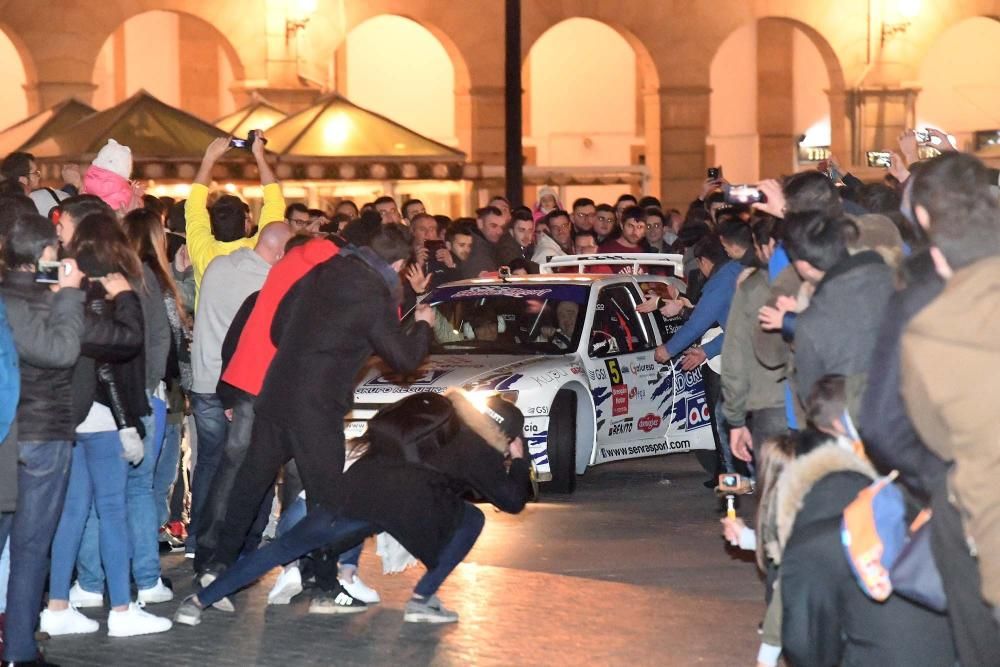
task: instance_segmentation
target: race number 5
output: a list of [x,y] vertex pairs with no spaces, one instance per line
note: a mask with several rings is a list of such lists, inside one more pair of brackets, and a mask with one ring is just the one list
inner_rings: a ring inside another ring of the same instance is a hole
[[609,359],[605,361],[609,376],[610,381],[612,385],[619,385],[623,383],[622,375],[618,363],[618,359]]

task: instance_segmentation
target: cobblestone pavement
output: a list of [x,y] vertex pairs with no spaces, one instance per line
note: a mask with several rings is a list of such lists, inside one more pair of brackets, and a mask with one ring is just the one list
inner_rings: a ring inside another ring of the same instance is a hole
[[[382,576],[372,540],[367,544],[360,568],[363,578],[380,592],[384,602],[361,614],[345,616],[307,615],[308,597],[302,594],[286,607],[266,607],[266,594],[277,572],[235,597],[236,614],[209,610],[198,628],[180,626],[162,635],[123,639],[106,638],[106,612],[85,611],[103,624],[96,635],[54,638],[45,643],[49,659],[66,666],[305,665],[729,665],[753,663],[758,639],[756,628],[762,614],[762,589],[749,555],[737,556],[723,548],[719,529],[720,503],[700,484],[705,478],[691,455],[676,455],[607,465],[589,470],[572,497],[549,497],[514,516],[488,511],[485,531],[473,551],[440,590],[443,601],[461,614],[461,622],[450,627],[403,624],[402,607],[423,569],[419,566],[399,575]],[[179,556],[164,557],[164,575],[173,578],[179,601],[149,607],[152,613],[172,614],[181,598],[192,590],[190,563]]]

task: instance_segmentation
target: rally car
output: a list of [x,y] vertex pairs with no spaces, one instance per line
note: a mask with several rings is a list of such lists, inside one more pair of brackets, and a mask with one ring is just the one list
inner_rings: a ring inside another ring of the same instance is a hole
[[[589,466],[611,461],[715,447],[700,368],[685,373],[674,363],[660,364],[654,360],[654,349],[668,338],[681,322],[665,319],[658,311],[645,315],[635,311],[653,283],[678,284],[677,278],[653,275],[544,273],[537,275],[474,279],[446,284],[433,290],[424,300],[436,310],[435,339],[428,359],[416,374],[403,378],[386,372],[377,359],[356,385],[353,410],[348,414],[344,430],[349,438],[364,434],[367,420],[382,406],[415,392],[441,392],[450,387],[464,387],[476,401],[497,393],[515,403],[525,415],[524,437],[537,478],[551,491],[569,493]],[[627,264],[639,261],[634,257],[591,256],[558,258],[546,268],[594,264]],[[670,268],[680,275],[680,257],[661,254],[645,261]]]

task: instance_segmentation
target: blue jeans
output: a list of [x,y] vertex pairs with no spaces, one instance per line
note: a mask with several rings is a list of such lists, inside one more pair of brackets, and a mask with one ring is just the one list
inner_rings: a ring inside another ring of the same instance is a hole
[[[82,539],[92,508],[100,519],[98,541],[98,570],[103,565],[106,571],[110,600],[113,607],[128,605],[131,600],[128,553],[129,539],[126,521],[126,481],[128,464],[122,457],[122,447],[118,431],[79,434],[72,456],[72,463],[65,505],[53,540],[50,582],[50,600],[68,600],[74,565],[79,553],[82,557]],[[89,591],[103,593],[104,586],[103,579],[97,585],[80,583]]]
[[[282,513],[276,531],[276,537],[279,538],[290,530],[306,517],[307,507],[305,499],[297,496],[295,500],[291,505],[286,508],[282,508]],[[357,545],[340,554],[337,562],[341,565],[348,565],[357,568],[363,547],[363,541]]]
[[[127,517],[132,577],[140,590],[150,588],[157,585],[160,575],[157,514],[153,492],[153,476],[160,450],[166,422],[166,404],[158,398],[150,397],[153,414],[142,418],[146,434],[144,441],[144,457],[138,466],[127,466],[126,494],[127,502]],[[102,527],[98,515],[92,512],[81,545],[77,563],[79,584],[83,589],[92,592],[102,591],[104,587],[104,570],[101,566],[104,549],[98,549],[98,534]]]
[[414,594],[427,598],[434,595],[447,577],[467,555],[477,540],[484,525],[485,518],[481,510],[470,503],[465,502],[461,521],[452,536],[439,555],[437,566],[427,571],[414,588]]
[[153,485],[158,527],[163,525],[168,521],[170,514],[170,495],[177,478],[180,458],[183,423],[168,423],[166,425],[162,448],[156,466]]
[[40,612],[45,583],[49,570],[49,557],[53,537],[63,509],[72,454],[72,441],[20,441],[18,445],[19,451],[17,511],[13,514],[10,531],[11,572],[8,589],[3,660],[15,662],[36,660],[38,649],[34,635]]
[[[10,567],[9,546],[7,538],[7,534],[10,526],[0,529],[0,540],[4,544],[0,552],[0,614],[4,614],[6,607],[6,598]],[[0,523],[4,523],[4,517],[0,516]],[[12,512],[10,516],[12,518]]]
[[248,585],[275,567],[286,564],[316,549],[332,544],[345,548],[355,546],[377,530],[373,525],[365,521],[345,519],[335,521],[332,513],[315,506],[305,517],[279,538],[259,549],[242,557],[210,585],[198,593],[199,601],[206,607]]
[[224,408],[218,395],[192,392],[190,396],[192,412],[196,424],[197,436],[197,457],[192,480],[191,520],[188,528],[187,553],[196,552],[200,516],[205,510],[205,505],[214,476],[223,452],[227,436],[228,422],[224,413]]

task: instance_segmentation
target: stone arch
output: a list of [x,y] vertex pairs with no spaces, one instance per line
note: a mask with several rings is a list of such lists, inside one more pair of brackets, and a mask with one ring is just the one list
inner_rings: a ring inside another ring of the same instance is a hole
[[913,63],[920,92],[916,100],[915,118],[918,127],[933,126],[946,131],[954,136],[962,150],[976,151],[974,131],[991,130],[1000,127],[1000,119],[995,112],[1000,96],[1000,86],[993,74],[1000,65],[1000,57],[995,46],[1000,34],[1000,17],[993,15],[956,17],[953,22],[943,25],[921,41],[918,60]]
[[[23,74],[24,84],[22,93],[24,97],[24,110],[27,116],[42,110],[38,102],[36,92],[37,74],[33,57],[30,50],[17,32],[5,23],[0,22],[0,34],[5,37],[13,48],[19,62],[14,67],[15,71],[19,67]],[[0,122],[0,126],[5,127],[21,120],[20,118],[7,118],[4,120],[9,122]]]
[[[522,67],[525,72],[532,62],[534,47],[555,29],[571,20],[584,19],[595,22],[606,28],[622,39],[630,48],[635,57],[635,85],[632,93],[635,112],[635,135],[644,138],[641,150],[629,146],[629,156],[618,164],[609,164],[604,166],[624,166],[628,164],[644,164],[650,169],[650,176],[647,191],[656,194],[660,191],[661,164],[660,101],[661,79],[654,55],[647,46],[647,38],[640,35],[615,17],[612,9],[576,7],[564,14],[543,17],[531,12],[524,16],[522,42]],[[526,130],[532,125],[529,89],[525,84],[526,102],[523,106]]]
[[[156,9],[133,13],[120,23],[105,40],[94,60],[92,79],[94,86],[93,104],[101,108],[113,105],[141,88],[145,88],[168,103],[182,108],[209,121],[234,110],[239,103],[233,95],[246,76],[240,55],[230,38],[219,28],[191,12],[168,9]],[[146,33],[142,30],[161,35],[159,50],[148,50],[142,47],[147,43]]]
[[[843,64],[841,55],[824,33],[801,17],[775,11],[757,13],[746,20],[736,21],[714,36],[709,66],[714,63],[723,45],[738,31],[754,24],[759,31],[762,27],[792,28],[802,34],[817,51],[826,70],[828,81],[827,93],[830,114],[831,150],[843,161],[849,160],[851,147],[849,113],[847,105],[848,75]],[[775,172],[775,164],[783,164],[782,155],[791,156],[792,146],[787,144],[793,131],[785,131],[784,136],[769,124],[769,118],[762,119],[758,117],[757,129],[760,152],[759,163],[761,177],[787,173],[788,167],[778,167],[779,171]],[[760,110],[759,99],[762,93],[758,90],[758,99],[753,100]],[[760,76],[759,67],[752,67],[756,76]],[[802,128],[796,128],[793,132],[799,132]],[[758,52],[762,46],[758,43]]]

